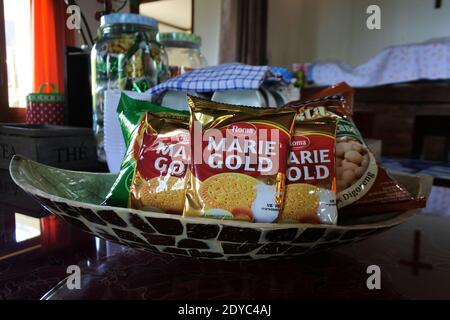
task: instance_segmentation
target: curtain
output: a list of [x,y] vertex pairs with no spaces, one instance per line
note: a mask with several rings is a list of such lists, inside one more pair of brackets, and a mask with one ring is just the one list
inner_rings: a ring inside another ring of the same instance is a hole
[[267,0],[248,0],[244,1],[234,0],[222,0],[220,42],[220,50],[219,59],[220,63],[231,62],[240,62],[255,65],[263,65],[267,64],[266,46],[267,26],[267,9],[268,5]]
[[64,91],[64,47],[75,45],[75,38],[74,31],[70,30],[66,27],[66,20],[68,16],[66,12],[66,3],[62,0],[31,0],[32,27],[33,39],[33,67],[34,71],[33,90],[36,93],[43,82],[51,82],[55,84],[60,93]]

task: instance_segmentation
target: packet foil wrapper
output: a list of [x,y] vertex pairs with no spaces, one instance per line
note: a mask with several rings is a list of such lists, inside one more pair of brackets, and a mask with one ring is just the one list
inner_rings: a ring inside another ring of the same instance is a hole
[[127,147],[127,151],[118,176],[104,202],[105,205],[127,207],[136,209],[163,212],[173,214],[182,214],[184,203],[185,179],[190,160],[189,112],[179,111],[157,105],[153,103],[134,99],[122,94],[117,111]]
[[336,138],[336,168],[337,206],[339,210],[339,217],[343,218],[358,215],[373,214],[408,210],[410,209],[424,207],[426,202],[424,198],[415,198],[403,187],[398,184],[376,161],[374,156],[367,146],[361,134],[352,119],[353,107],[353,89],[345,83],[339,83],[302,100],[290,104],[291,107],[298,111],[296,122],[306,121],[328,117],[334,117],[338,119]]
[[338,216],[336,202],[336,190],[335,150],[337,118],[324,117],[314,120],[296,121],[291,140],[291,145],[287,163],[285,200],[279,222],[287,223],[336,224]]
[[266,223],[275,222],[278,218],[284,199],[285,177],[291,132],[295,115],[295,110],[279,110],[271,108],[257,108],[225,104],[188,96],[188,102],[191,112],[190,130],[192,139],[190,172],[187,185],[184,215],[190,217],[207,217],[221,219],[231,219]]

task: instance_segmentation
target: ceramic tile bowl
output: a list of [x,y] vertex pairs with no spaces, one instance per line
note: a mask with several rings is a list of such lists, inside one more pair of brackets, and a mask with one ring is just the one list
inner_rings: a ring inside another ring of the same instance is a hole
[[[303,224],[265,224],[197,218],[185,218],[180,216],[99,205],[115,179],[115,174],[76,172],[46,166],[16,155],[11,161],[10,170],[11,175],[16,184],[39,201],[46,209],[73,225],[101,238],[153,252],[190,257],[230,260],[244,260],[291,257],[358,241],[397,225],[415,213],[411,211],[377,217],[378,221],[353,221],[351,225],[339,226],[323,226]],[[419,177],[404,174],[398,176],[414,195],[426,194],[429,190],[429,184]]]

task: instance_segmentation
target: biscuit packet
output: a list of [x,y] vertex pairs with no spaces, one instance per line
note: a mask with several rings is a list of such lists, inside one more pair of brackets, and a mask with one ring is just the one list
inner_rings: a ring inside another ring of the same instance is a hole
[[374,156],[365,143],[361,134],[352,120],[353,104],[353,89],[345,83],[344,82],[323,90],[306,99],[289,104],[298,111],[296,122],[307,121],[329,117],[334,117],[338,119],[336,138],[336,173],[337,205],[340,217],[347,216],[402,211],[425,206],[425,198],[415,198],[392,178],[388,174],[377,162]]
[[184,215],[191,217],[206,217],[268,223],[273,222],[278,218],[284,198],[285,177],[291,132],[296,111],[287,109],[281,110],[270,108],[247,107],[214,102],[188,95],[188,102],[191,112],[191,120],[190,124],[192,141],[191,153],[192,155],[189,178],[187,186]]
[[286,176],[286,190],[283,208],[278,222],[285,223],[337,224],[336,192],[335,151],[337,118],[325,117],[316,120],[296,121],[292,135],[290,151],[288,158]]
[[117,111],[119,115],[119,120],[126,143],[127,151],[118,176],[104,202],[105,205],[127,207],[144,210],[159,211],[174,214],[181,214],[184,206],[185,178],[190,159],[189,116],[189,112],[179,111],[157,105],[153,103],[134,99],[122,94],[120,100]]

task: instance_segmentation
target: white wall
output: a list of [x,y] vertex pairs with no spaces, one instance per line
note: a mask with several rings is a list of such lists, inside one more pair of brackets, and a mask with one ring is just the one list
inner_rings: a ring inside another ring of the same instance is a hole
[[267,53],[269,64],[289,67],[294,62],[311,61],[316,57],[318,16],[316,12],[318,7],[315,1],[293,0],[268,0]]
[[209,65],[214,65],[218,64],[219,58],[219,49],[220,27],[221,5],[221,0],[194,0],[194,33],[202,37],[202,46],[201,50],[207,60]]
[[[339,60],[355,65],[361,64],[385,47],[392,45],[420,42],[439,37],[450,37],[450,3],[443,0],[441,9],[434,9],[435,0],[269,0],[268,35],[268,55],[270,64],[289,66],[296,62],[313,62],[319,60]],[[366,8],[371,4],[378,4],[381,9],[381,30],[367,30],[366,25]]]
[[[192,0],[165,0],[163,1],[142,3],[139,8],[140,14],[149,16],[159,21],[159,31],[162,32],[179,31],[179,29],[188,30],[186,29],[191,29],[192,7]],[[168,24],[178,27],[176,28],[167,25]]]

